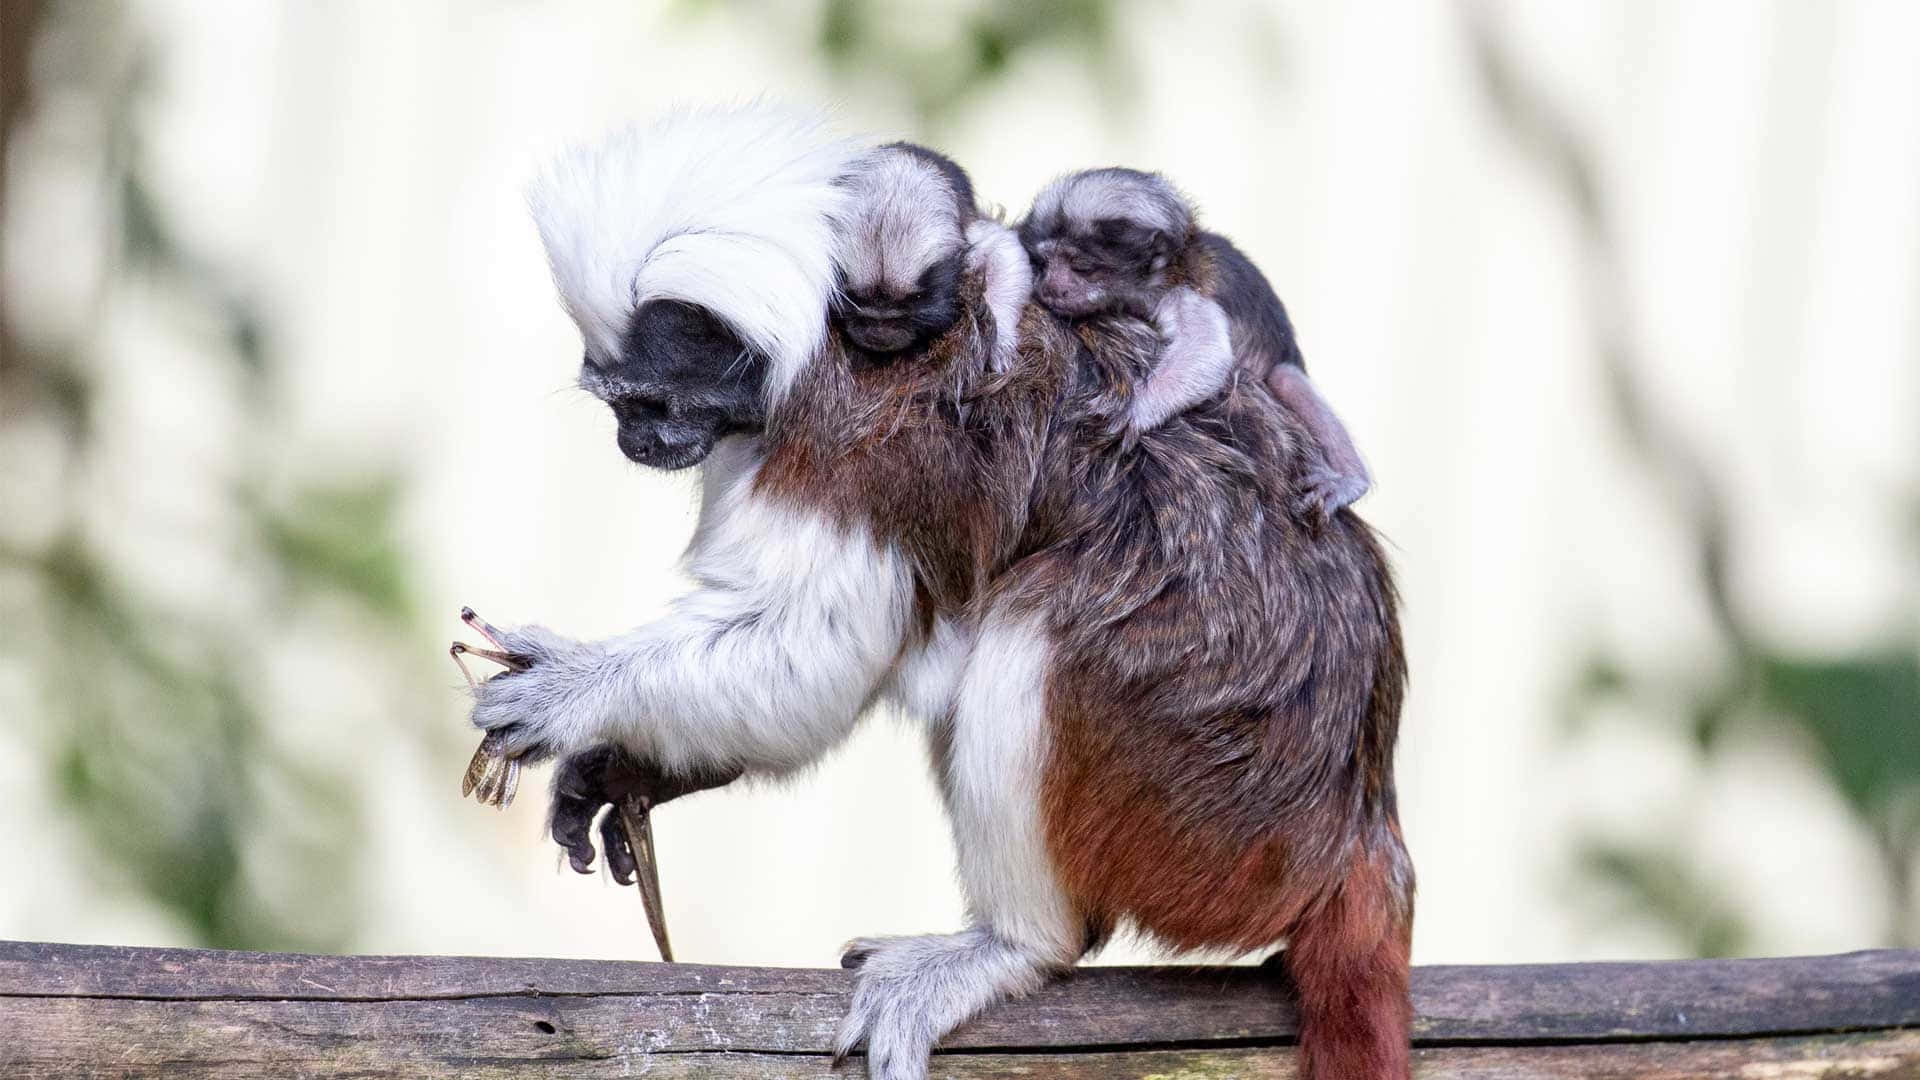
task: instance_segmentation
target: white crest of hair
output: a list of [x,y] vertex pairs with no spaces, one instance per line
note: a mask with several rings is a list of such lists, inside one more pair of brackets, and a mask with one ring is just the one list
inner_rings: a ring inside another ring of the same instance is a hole
[[1123,218],[1164,231],[1183,240],[1194,224],[1190,202],[1161,175],[1122,168],[1104,168],[1070,173],[1054,180],[1036,197],[1030,214],[1036,221],[1045,221],[1057,215],[1078,223]]
[[996,373],[1010,370],[1017,355],[1019,322],[1032,293],[1033,283],[1032,264],[1016,232],[999,221],[982,216],[968,226],[969,267],[983,276],[985,301],[994,318],[995,338],[991,367]]
[[940,170],[908,150],[883,146],[864,157],[845,180],[850,198],[843,211],[839,263],[851,291],[885,290],[903,296],[914,291],[922,273],[929,267],[962,251],[965,240],[955,191]]
[[741,106],[678,109],[648,126],[631,128],[561,154],[532,182],[529,200],[563,305],[580,328],[590,354],[614,359],[635,310],[648,300],[671,299],[702,306],[769,359],[768,398],[776,402],[824,342],[826,312],[834,290],[834,226],[848,193],[837,182],[864,153],[865,143],[836,134],[821,111],[757,102]]

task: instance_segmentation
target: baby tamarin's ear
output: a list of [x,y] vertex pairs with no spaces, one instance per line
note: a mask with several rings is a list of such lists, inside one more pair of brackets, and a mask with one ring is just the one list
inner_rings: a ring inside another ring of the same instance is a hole
[[1165,270],[1189,241],[1190,229],[1185,221],[1169,222],[1166,226],[1130,217],[1105,217],[1094,221],[1080,238],[1082,243],[1122,255],[1131,263],[1147,266],[1153,272]]
[[967,262],[969,271],[980,273],[984,280],[984,296],[994,321],[995,337],[989,368],[998,374],[1012,367],[1018,348],[1018,325],[1033,288],[1033,273],[1031,263],[1016,232],[999,221],[983,217],[975,219],[967,228]]

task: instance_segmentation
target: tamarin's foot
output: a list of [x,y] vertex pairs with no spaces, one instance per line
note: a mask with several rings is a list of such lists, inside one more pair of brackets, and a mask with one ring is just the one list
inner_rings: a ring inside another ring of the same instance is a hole
[[664,915],[650,816],[653,807],[692,792],[722,786],[738,778],[740,769],[723,769],[690,776],[673,776],[615,746],[599,746],[567,757],[556,771],[549,822],[550,835],[567,853],[570,865],[577,873],[591,873],[595,852],[591,837],[593,821],[609,805],[598,829],[608,869],[619,885],[637,885],[661,959],[671,962],[673,955]]
[[[571,868],[580,874],[592,873],[596,851],[591,837],[595,818],[609,806],[617,808],[628,798],[636,798],[647,810],[692,793],[728,785],[742,774],[735,768],[688,776],[670,775],[653,764],[643,762],[622,748],[605,744],[565,757],[556,769],[549,820],[550,835],[567,854]],[[622,885],[633,883],[636,867],[631,839],[626,835],[619,812],[607,814],[600,824],[601,845],[611,875]]]
[[1028,951],[999,939],[988,929],[977,927],[956,934],[856,939],[846,947],[841,964],[855,970],[855,992],[835,1041],[836,1064],[864,1042],[869,1080],[926,1080],[932,1050],[939,1039],[984,1008],[1008,998],[1028,993],[1042,985],[1052,969]]
[[1293,505],[1294,512],[1301,520],[1316,523],[1328,521],[1340,510],[1354,503],[1370,489],[1370,479],[1365,476],[1340,472],[1326,466],[1317,466],[1308,470],[1302,478]]

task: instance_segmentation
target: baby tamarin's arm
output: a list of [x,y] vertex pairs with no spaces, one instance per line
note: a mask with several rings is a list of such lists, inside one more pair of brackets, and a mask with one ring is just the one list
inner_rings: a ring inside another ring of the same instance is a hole
[[[1149,431],[1221,390],[1237,368],[1230,321],[1223,306],[1189,286],[1170,289],[1155,310],[1153,320],[1165,343],[1159,359],[1144,385],[1136,392],[1130,426],[1135,433]],[[1254,370],[1266,367],[1265,386],[1301,421],[1316,445],[1308,450],[1294,509],[1304,517],[1325,518],[1358,500],[1371,486],[1370,474],[1345,426],[1295,358],[1273,361],[1244,345]]]
[[1181,286],[1168,291],[1153,312],[1153,321],[1163,340],[1162,351],[1149,377],[1135,394],[1130,420],[1134,433],[1151,430],[1175,415],[1214,395],[1224,387],[1235,366],[1230,327],[1223,307],[1191,287]]
[[1318,445],[1318,453],[1308,455],[1306,470],[1297,485],[1294,507],[1302,516],[1326,518],[1361,498],[1371,487],[1371,475],[1344,424],[1318,391],[1303,367],[1296,364],[1278,364],[1271,368],[1265,380],[1270,391],[1300,419]]
[[[1226,309],[1188,286],[1168,290],[1152,317],[1165,343],[1146,383],[1134,394],[1131,426],[1135,433],[1150,431],[1222,390],[1237,365]],[[1266,387],[1296,416],[1316,443],[1308,451],[1293,507],[1301,516],[1327,518],[1365,495],[1373,480],[1346,427],[1299,364],[1279,362],[1267,369]]]
[[1010,369],[1017,354],[1020,316],[1032,293],[1033,283],[1032,268],[1016,232],[997,220],[983,217],[974,220],[966,230],[968,268],[983,275],[986,302],[995,322],[995,340],[991,358],[993,370],[1002,372]]

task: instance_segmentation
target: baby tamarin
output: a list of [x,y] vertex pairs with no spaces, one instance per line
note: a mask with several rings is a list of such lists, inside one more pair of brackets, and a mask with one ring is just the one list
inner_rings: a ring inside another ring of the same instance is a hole
[[873,150],[841,181],[851,194],[838,235],[839,291],[833,317],[852,345],[873,355],[891,355],[923,347],[952,327],[961,314],[958,292],[962,277],[969,270],[984,273],[985,300],[996,324],[991,363],[997,371],[1008,365],[1017,347],[1017,326],[1031,289],[1031,274],[1013,231],[981,213],[968,175],[954,161],[926,147],[897,141]]
[[1318,446],[1297,482],[1296,512],[1324,519],[1360,498],[1370,488],[1370,475],[1345,427],[1308,378],[1286,309],[1259,269],[1224,236],[1198,228],[1191,204],[1161,175],[1123,168],[1104,168],[1066,174],[1043,190],[1017,229],[1036,271],[1035,298],[1051,311],[1074,320],[1100,314],[1123,314],[1153,321],[1165,340],[1162,358],[1136,394],[1130,421],[1133,432],[1149,430],[1217,392],[1238,368],[1263,383],[1298,417]]

